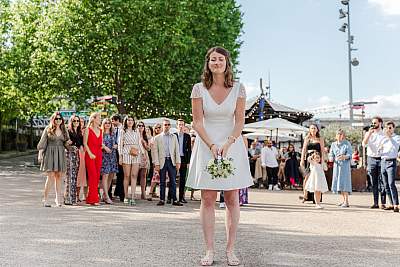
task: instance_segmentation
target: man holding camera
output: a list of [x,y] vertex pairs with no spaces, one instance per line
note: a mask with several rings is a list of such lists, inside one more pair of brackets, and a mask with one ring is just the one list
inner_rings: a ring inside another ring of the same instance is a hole
[[382,130],[382,126],[383,122],[382,118],[378,117],[372,118],[372,123],[369,130],[365,135],[361,145],[367,146],[367,162],[368,178],[370,179],[372,186],[373,198],[374,204],[370,207],[373,209],[379,208],[378,201],[379,203],[379,190],[381,194],[381,208],[384,210],[386,202],[386,196],[385,189],[382,184],[381,173],[381,152],[379,148],[384,138],[384,134]]
[[385,123],[384,136],[381,144],[379,148],[381,152],[382,157],[381,166],[381,172],[382,178],[385,188],[389,200],[393,206],[385,208],[388,210],[394,209],[394,212],[399,212],[399,202],[397,189],[395,183],[397,167],[397,157],[400,145],[400,136],[394,134],[395,125],[393,121],[389,121]]

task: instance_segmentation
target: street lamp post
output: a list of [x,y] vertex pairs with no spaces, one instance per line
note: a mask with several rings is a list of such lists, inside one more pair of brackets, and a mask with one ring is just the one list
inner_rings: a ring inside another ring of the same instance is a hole
[[349,84],[349,110],[350,124],[352,124],[354,120],[353,107],[353,101],[352,78],[352,66],[358,66],[359,62],[356,57],[352,59],[352,51],[358,50],[354,48],[352,48],[352,45],[354,41],[354,36],[351,35],[350,24],[350,0],[343,0],[341,1],[342,5],[347,6],[347,10],[345,11],[342,9],[339,10],[339,19],[342,19],[347,17],[347,23],[343,23],[343,24],[339,30],[345,33],[347,29],[348,55],[348,62],[349,74],[348,72],[349,78],[348,77]]

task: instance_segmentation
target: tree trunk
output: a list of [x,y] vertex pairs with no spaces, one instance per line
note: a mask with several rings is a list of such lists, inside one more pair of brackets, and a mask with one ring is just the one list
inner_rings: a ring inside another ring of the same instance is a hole
[[0,151],[2,151],[2,131],[3,123],[2,125],[3,119],[3,115],[1,111],[0,114]]
[[125,101],[122,95],[122,81],[121,81],[119,76],[119,72],[117,72],[114,77],[114,81],[116,93],[117,95],[117,107],[119,114],[126,114]]

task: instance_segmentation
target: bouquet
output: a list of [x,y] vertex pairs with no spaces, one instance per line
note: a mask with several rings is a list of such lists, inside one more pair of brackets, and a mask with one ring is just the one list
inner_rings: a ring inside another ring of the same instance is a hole
[[229,176],[234,174],[233,160],[232,158],[228,158],[224,159],[219,155],[218,155],[217,159],[211,159],[208,163],[206,167],[206,171],[211,175],[212,179],[221,178],[226,178]]

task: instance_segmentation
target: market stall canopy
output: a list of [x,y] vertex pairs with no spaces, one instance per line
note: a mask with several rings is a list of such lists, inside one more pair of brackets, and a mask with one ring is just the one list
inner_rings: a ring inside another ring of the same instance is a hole
[[284,119],[280,118],[275,118],[273,119],[265,120],[252,123],[245,124],[244,127],[243,131],[252,132],[256,132],[265,131],[265,132],[278,129],[280,131],[290,131],[299,133],[303,133],[308,132],[308,128],[302,126]]
[[272,136],[268,133],[262,132],[251,132],[253,133],[244,134],[245,137],[251,140],[253,140],[257,138],[259,141],[263,141],[272,137],[275,141],[276,140],[279,142],[298,141],[297,138],[289,135],[283,134],[278,134],[278,136],[272,134]]

